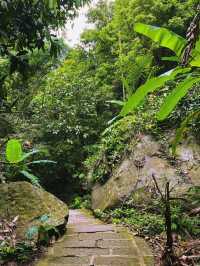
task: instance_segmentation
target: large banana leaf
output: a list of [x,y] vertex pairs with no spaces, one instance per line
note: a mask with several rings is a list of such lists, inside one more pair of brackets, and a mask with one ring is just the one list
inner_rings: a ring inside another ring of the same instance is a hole
[[16,139],[12,139],[8,141],[6,147],[6,158],[9,163],[17,163],[21,161],[22,159],[22,155],[23,155],[21,143]]
[[26,165],[30,165],[43,164],[58,164],[54,161],[50,160],[36,160],[38,161],[34,161],[27,163],[26,164]]
[[186,39],[185,39],[177,34],[168,30],[169,29],[157,27],[141,23],[136,23],[134,27],[134,29],[135,31],[148,37],[159,44],[160,46],[165,47],[173,51],[177,56],[181,56],[183,50],[187,43]]
[[192,58],[190,62],[190,65],[196,67],[200,67],[200,40],[198,40],[195,45],[195,48],[192,50],[191,57]]
[[33,155],[41,152],[40,150],[32,150],[31,152],[25,153],[23,154],[22,159],[23,160],[25,160]]
[[200,77],[197,78],[189,76],[190,77],[188,77],[180,83],[177,86],[172,92],[173,93],[169,94],[161,107],[161,108],[158,114],[157,115],[158,120],[162,121],[162,120],[166,119],[176,106],[179,101],[183,98],[192,87],[195,83],[200,82]]
[[194,67],[200,67],[200,55],[196,55],[190,62],[190,65]]
[[120,113],[120,116],[124,116],[126,115],[135,109],[142,101],[147,95],[148,93],[152,92],[161,87],[168,81],[174,79],[176,75],[189,72],[190,70],[190,68],[177,68],[172,71],[171,71],[164,75],[157,77],[149,79],[146,83],[139,87],[133,95],[131,96],[123,107]]
[[31,173],[25,170],[23,170],[19,172],[24,175],[24,176],[30,180],[33,185],[40,187],[39,180],[39,178]]

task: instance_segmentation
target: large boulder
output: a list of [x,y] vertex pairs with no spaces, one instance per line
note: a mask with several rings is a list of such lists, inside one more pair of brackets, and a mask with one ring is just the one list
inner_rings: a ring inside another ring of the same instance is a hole
[[48,215],[49,217],[48,224],[57,227],[61,226],[65,227],[68,217],[68,209],[67,205],[58,199],[53,195],[41,188],[39,188],[27,182],[12,182],[5,184],[0,184],[0,218],[12,219],[14,216],[19,216],[17,227],[17,233],[18,237],[23,238],[27,229],[34,225],[38,225],[40,222],[36,219],[33,218],[39,217],[43,215]]
[[150,136],[143,136],[137,145],[133,149],[130,155],[125,158],[116,168],[109,180],[104,185],[98,184],[95,185],[92,192],[92,208],[97,209],[104,210],[108,208],[114,207],[135,194],[142,201],[151,197],[148,193],[153,191],[154,182],[151,174],[155,174],[159,186],[162,190],[165,186],[166,180],[170,181],[171,187],[174,187],[173,193],[177,195],[185,192],[193,185],[200,185],[200,146],[192,140],[179,146],[177,150],[177,160],[174,160],[163,151],[162,144],[155,140]]

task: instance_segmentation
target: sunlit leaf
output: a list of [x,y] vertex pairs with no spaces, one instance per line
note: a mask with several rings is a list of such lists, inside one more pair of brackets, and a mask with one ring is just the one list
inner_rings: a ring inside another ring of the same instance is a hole
[[134,27],[134,29],[135,31],[148,37],[159,44],[160,46],[165,47],[173,51],[177,56],[181,56],[181,54],[184,48],[187,43],[186,39],[185,39],[177,34],[168,30],[169,29],[157,27],[141,23],[136,23]]
[[46,5],[51,9],[56,9],[57,5],[57,0],[45,0]]
[[19,172],[22,174],[31,181],[32,184],[36,186],[40,186],[39,182],[39,178],[36,176],[28,172],[28,171],[23,170]]
[[13,163],[17,163],[21,161],[22,160],[22,156],[23,152],[22,151],[22,147],[20,141],[19,141],[16,139],[12,139],[8,141],[6,147],[6,158],[8,162]]
[[26,153],[23,154],[22,159],[23,160],[24,160],[32,156],[32,155],[42,152],[39,150],[33,150],[33,151]]
[[178,62],[179,64],[180,60],[177,56],[171,56],[167,57],[163,57],[161,58],[163,62],[164,61],[177,62]]
[[194,67],[200,67],[200,55],[195,57],[190,61],[190,65]]
[[27,165],[41,164],[56,164],[56,162],[51,160],[36,160],[38,161],[33,161],[26,164]]
[[176,106],[179,101],[187,94],[188,90],[190,90],[194,84],[200,81],[200,77],[196,78],[189,76],[189,77],[185,79],[185,80],[178,84],[178,86],[173,90],[171,94],[169,94],[161,107],[159,112],[157,115],[158,120],[162,121],[163,120],[167,118],[172,111]]
[[177,68],[172,71],[164,74],[158,77],[153,78],[149,79],[146,83],[139,87],[135,93],[130,97],[122,109],[120,113],[121,116],[125,116],[126,115],[130,112],[134,110],[135,108],[139,106],[139,105],[142,101],[147,95],[148,93],[152,92],[161,87],[168,81],[174,79],[176,75],[185,73],[191,70],[189,69],[191,68]]

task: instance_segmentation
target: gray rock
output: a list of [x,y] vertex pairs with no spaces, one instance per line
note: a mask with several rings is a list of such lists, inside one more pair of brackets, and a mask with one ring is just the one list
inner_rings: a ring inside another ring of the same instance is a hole
[[174,187],[174,194],[179,195],[184,193],[193,185],[200,185],[200,146],[193,141],[180,145],[177,149],[177,159],[176,164],[172,165],[169,160],[161,151],[161,144],[153,139],[151,136],[143,136],[138,144],[133,149],[130,155],[123,160],[116,168],[109,180],[103,185],[97,184],[93,187],[92,196],[92,208],[95,209],[105,210],[107,208],[114,207],[132,195],[137,195],[137,200],[144,201],[145,197],[151,199],[151,197],[147,192],[154,192],[154,183],[152,177],[153,172],[162,191],[164,189],[166,181],[170,181],[170,185]]

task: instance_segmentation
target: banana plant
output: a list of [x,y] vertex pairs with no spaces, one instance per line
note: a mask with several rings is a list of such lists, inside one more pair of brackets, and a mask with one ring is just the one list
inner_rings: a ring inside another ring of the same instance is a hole
[[12,139],[7,142],[6,147],[6,160],[9,165],[11,169],[12,174],[16,175],[21,174],[25,176],[33,185],[40,186],[39,177],[35,176],[31,171],[30,167],[31,165],[44,164],[53,164],[57,163],[55,161],[47,160],[36,160],[30,161],[30,157],[36,154],[42,152],[39,150],[32,150],[31,152],[25,153],[23,151],[22,146],[19,140],[15,139]]
[[[178,77],[180,80],[175,88],[169,93],[157,114],[157,119],[161,121],[165,120],[172,112],[180,101],[194,86],[200,82],[200,77],[199,73],[194,71],[192,67],[200,67],[200,41],[197,41],[192,50],[190,54],[189,60],[187,63],[187,67],[178,65],[177,67],[157,77],[152,78],[148,80],[136,90],[136,92],[131,95],[123,106],[120,113],[121,117],[125,116],[136,109],[143,101],[148,94],[153,92],[164,86],[167,81],[174,80]],[[188,41],[182,37],[172,32],[167,29],[144,24],[142,23],[136,23],[134,29],[138,33],[142,34],[149,38],[158,44],[159,46],[167,48],[174,52],[175,56],[167,58],[163,60],[176,61],[178,64],[182,59],[186,50],[187,45]],[[175,147],[173,150],[175,151]]]
[[[139,106],[144,98],[150,93],[164,86],[167,81],[175,79],[177,75],[185,77],[185,73],[188,73],[181,83],[179,83],[175,89],[170,93],[166,99],[157,115],[158,120],[162,121],[167,118],[176,106],[178,102],[182,99],[193,86],[200,81],[200,76],[193,75],[192,67],[196,67],[200,66],[200,50],[199,48],[200,44],[198,41],[194,49],[193,48],[191,59],[189,63],[189,67],[180,67],[178,66],[174,69],[157,77],[152,78],[148,80],[136,90],[136,91],[127,101],[124,105],[120,113],[121,116],[124,116],[133,111]],[[167,48],[171,50],[175,53],[177,57],[177,61],[181,59],[185,47],[187,43],[187,40],[180,36],[164,28],[156,27],[148,25],[141,23],[136,23],[135,28],[134,26],[135,31],[146,36],[150,38],[161,46]]]

